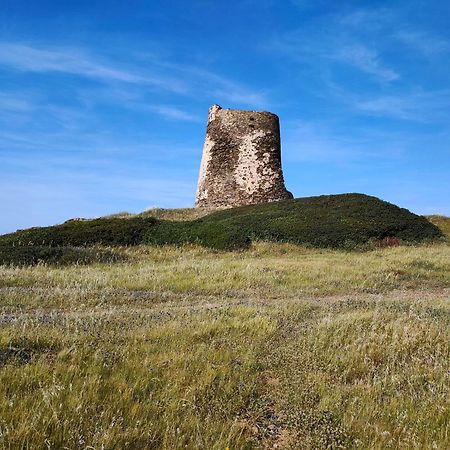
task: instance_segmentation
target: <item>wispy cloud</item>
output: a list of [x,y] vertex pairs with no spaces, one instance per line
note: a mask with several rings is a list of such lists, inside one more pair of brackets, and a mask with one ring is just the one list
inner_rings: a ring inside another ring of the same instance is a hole
[[[372,79],[384,84],[391,83],[402,79],[405,74],[401,74],[401,64],[394,64],[393,60],[386,57],[394,51],[401,54],[406,46],[424,56],[431,58],[450,52],[450,40],[431,31],[418,28],[413,29],[409,23],[400,16],[395,8],[374,8],[354,10],[349,13],[332,13],[324,15],[320,15],[308,22],[307,26],[276,37],[267,45],[266,49],[281,54],[293,61],[309,66],[313,66],[329,73],[333,73],[337,62],[354,68],[368,75]],[[299,1],[299,5],[310,3]]]
[[[206,68],[170,60],[168,55],[149,55],[148,59],[128,57],[125,61],[113,61],[88,49],[67,47],[46,47],[14,42],[0,42],[0,65],[9,70],[30,73],[71,75],[97,81],[96,85],[71,83],[67,85],[64,99],[53,96],[51,90],[43,90],[30,84],[20,92],[13,90],[0,91],[0,123],[4,126],[0,138],[0,147],[19,149],[22,145],[30,148],[52,146],[56,142],[64,142],[64,149],[76,148],[79,143],[79,134],[89,138],[93,124],[102,126],[98,110],[104,107],[127,110],[126,115],[135,113],[156,115],[167,121],[199,123],[205,119],[200,117],[196,105],[198,101],[223,102],[225,106],[238,105],[254,108],[264,108],[268,101],[264,94]],[[29,143],[23,142],[24,131],[16,133],[15,129],[28,125],[34,129],[24,134]],[[107,145],[114,147],[115,143],[110,140]],[[95,143],[99,138],[93,137]]]
[[[383,59],[381,49],[366,44],[364,39],[356,33],[342,21],[342,16],[328,18],[329,22],[325,25],[321,22],[317,23],[315,27],[311,27],[305,30],[300,29],[275,38],[265,48],[272,53],[276,52],[286,58],[306,66],[311,66],[326,72],[333,72],[338,64],[350,67],[369,75],[371,79],[383,83],[393,82],[401,77],[399,73],[390,67]],[[356,22],[356,18],[352,19]]]
[[267,108],[269,103],[266,97],[263,93],[249,91],[235,86],[235,89],[228,90],[224,88],[211,89],[210,93],[210,97],[216,99],[221,102],[221,101],[225,101],[230,105],[242,105],[249,106],[253,108]]
[[96,217],[121,211],[139,212],[151,205],[159,207],[175,207],[192,206],[193,202],[194,182],[173,174],[163,174],[151,177],[130,173],[108,176],[99,174],[94,171],[76,174],[72,169],[61,170],[57,172],[49,171],[29,172],[26,177],[8,174],[0,178],[0,201],[3,211],[0,223],[0,234],[14,231],[18,228],[49,225],[62,222],[73,217]]
[[325,121],[321,123],[303,120],[290,122],[286,124],[283,142],[283,153],[287,162],[308,162],[331,163],[342,166],[369,161],[401,158],[407,148],[409,139],[400,133],[379,131],[366,128],[354,129],[350,133],[348,127],[343,124],[339,127],[334,123]]
[[[147,60],[128,58],[127,64],[114,62],[105,57],[80,48],[61,48],[35,46],[14,42],[0,42],[0,65],[15,70],[34,73],[58,73],[78,76],[109,84],[107,96],[111,98],[117,97],[123,103],[124,98],[132,99],[130,105],[137,105],[143,89],[149,88],[187,98],[209,97],[213,101],[223,101],[235,104],[255,107],[264,107],[268,103],[266,93],[256,90],[236,81],[205,68],[173,61],[151,55]],[[191,121],[197,120],[193,115],[172,106],[156,105],[151,109],[167,118]],[[137,87],[140,91],[132,88]]]
[[39,48],[22,44],[5,42],[0,44],[0,64],[12,67],[20,71],[37,72],[57,72],[77,75],[104,81],[149,85],[173,92],[182,93],[186,92],[187,87],[184,82],[167,76],[145,75],[117,68],[112,65],[101,62],[96,58],[81,50],[68,48],[60,49]]
[[377,42],[382,43],[386,40],[391,48],[399,43],[407,46],[421,53],[425,56],[431,57],[450,51],[450,40],[438,34],[433,30],[422,29],[423,24],[417,24],[413,27],[395,7],[386,8],[360,9],[338,17],[337,22],[348,29],[350,29],[359,35],[370,36],[372,41],[376,40]]
[[424,31],[412,31],[407,29],[399,31],[393,36],[401,42],[416,50],[425,56],[429,57],[433,57],[440,54],[450,52],[450,40],[440,37]]
[[229,78],[203,67],[165,61],[159,61],[158,64],[163,67],[167,68],[185,78],[189,79],[194,92],[216,99],[218,101],[226,101],[235,104],[262,108],[267,106],[269,102],[267,97],[267,93],[262,91],[251,88],[242,83]]
[[370,32],[377,31],[384,28],[388,24],[392,23],[393,19],[393,15],[392,10],[385,8],[378,8],[374,9],[358,9],[345,14],[337,15],[335,19],[337,23],[346,27],[350,27],[357,31],[363,31],[367,32],[369,30]]
[[34,109],[35,107],[34,103],[22,95],[18,95],[14,93],[0,92],[0,112],[21,112],[30,111]]
[[407,94],[403,94],[384,96],[362,100],[355,100],[354,107],[359,110],[370,114],[398,119],[415,121],[426,123],[437,123],[443,120],[447,121],[450,110],[450,90],[439,90],[441,91],[414,92]]
[[168,105],[152,105],[147,107],[149,110],[158,114],[165,118],[172,120],[184,121],[189,122],[201,122],[203,119],[194,114],[187,112],[180,108]]
[[367,47],[359,43],[349,45],[345,45],[338,49],[332,56],[333,57],[342,62],[347,63],[376,78],[376,79],[388,82],[397,80],[401,76],[393,70],[388,68],[381,62],[379,54],[374,50]]
[[[142,211],[150,204],[161,207],[178,207],[193,205],[197,170],[197,158],[188,157],[193,154],[200,155],[200,149],[190,148],[181,142],[168,139],[157,142],[140,142],[139,137],[104,136],[95,134],[83,135],[63,133],[58,135],[27,133],[24,137],[20,132],[7,134],[0,132],[0,201],[4,212],[0,220],[0,234],[20,228],[60,222],[72,217],[93,217],[123,210]],[[186,157],[192,164],[179,164],[179,160]]]

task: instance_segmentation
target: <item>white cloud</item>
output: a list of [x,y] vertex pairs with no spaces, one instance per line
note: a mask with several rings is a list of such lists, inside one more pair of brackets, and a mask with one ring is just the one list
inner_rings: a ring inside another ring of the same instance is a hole
[[190,122],[201,122],[202,120],[201,118],[195,115],[185,111],[177,107],[172,106],[168,105],[152,105],[147,107],[148,109],[168,119],[173,120],[183,121]]
[[[10,42],[0,42],[0,65],[24,72],[43,73],[61,73],[74,75],[91,79],[108,84],[109,89],[106,96],[117,97],[122,102],[127,96],[136,99],[129,104],[138,106],[138,99],[143,93],[142,88],[150,87],[176,95],[187,97],[203,98],[208,97],[212,103],[218,100],[236,104],[254,107],[263,107],[268,103],[265,94],[221,75],[201,67],[164,60],[153,56],[146,61],[138,60],[130,60],[126,66],[120,68],[117,62],[113,62],[82,49],[66,48],[45,48]],[[182,120],[194,121],[199,120],[189,113],[170,106],[156,105],[152,109],[165,117]]]
[[450,41],[435,35],[421,31],[401,30],[394,35],[398,40],[416,50],[426,56],[430,57],[438,54],[450,52]]
[[80,50],[67,48],[53,49],[44,49],[16,43],[0,43],[0,64],[12,67],[18,70],[32,72],[57,72],[77,75],[103,81],[148,85],[153,86],[176,93],[184,93],[188,88],[183,81],[173,79],[167,76],[160,76],[136,73],[116,68],[112,65],[100,62],[95,58]]
[[442,120],[446,121],[450,112],[450,90],[441,90],[439,91],[429,91],[415,92],[407,94],[384,96],[362,100],[355,100],[353,106],[357,109],[375,115],[388,117],[405,120],[409,120],[421,122],[432,122],[436,123]]
[[399,79],[399,74],[383,65],[377,52],[361,44],[346,45],[339,49],[334,53],[333,57],[342,62],[347,63],[369,74],[382,81],[390,82]]

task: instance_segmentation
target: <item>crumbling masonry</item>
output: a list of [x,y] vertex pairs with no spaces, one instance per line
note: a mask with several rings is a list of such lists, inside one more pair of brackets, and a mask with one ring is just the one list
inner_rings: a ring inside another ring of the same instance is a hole
[[203,151],[196,198],[196,207],[230,207],[283,200],[293,198],[292,194],[285,188],[281,164],[280,131],[278,117],[273,113],[226,109],[214,104],[209,110],[207,130]]

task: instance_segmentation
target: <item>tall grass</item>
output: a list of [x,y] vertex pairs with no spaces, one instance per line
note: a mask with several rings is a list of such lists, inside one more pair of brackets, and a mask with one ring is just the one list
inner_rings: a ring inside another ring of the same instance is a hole
[[429,448],[446,449],[450,447],[450,380],[447,369],[450,358],[450,248],[447,244],[389,248],[363,253],[307,249],[290,245],[257,243],[247,252],[217,252],[194,246],[124,248],[125,262],[89,265],[16,267],[0,266],[0,448],[143,448],[167,449],[324,448]]
[[247,441],[237,417],[246,409],[258,385],[255,364],[261,342],[274,329],[274,324],[268,317],[261,317],[253,310],[241,309],[230,311],[181,315],[173,320],[150,318],[133,313],[100,317],[64,318],[46,322],[27,318],[1,328],[0,351],[3,359],[0,371],[0,443],[7,448],[149,448],[201,448],[222,449],[231,444],[243,449]]
[[351,252],[308,249],[291,245],[256,243],[250,251],[219,253],[199,247],[189,246],[180,248],[170,247],[142,247],[123,249],[127,257],[125,263],[106,265],[99,264],[56,267],[42,265],[21,268],[0,266],[0,286],[12,286],[61,290],[68,289],[83,292],[109,288],[112,302],[120,301],[120,295],[111,295],[116,290],[152,292],[165,297],[173,295],[247,297],[283,298],[301,295],[326,295],[362,292],[376,293],[397,289],[448,286],[450,268],[449,245],[432,245],[413,247],[398,247],[366,252]]
[[419,297],[358,303],[345,301],[337,305],[318,308],[312,318],[298,320],[298,305],[292,305],[288,313],[283,313],[284,327],[289,331],[276,341],[279,345],[267,357],[268,365],[276,375],[277,383],[270,385],[270,395],[277,406],[277,411],[286,430],[285,443],[297,448],[441,449],[448,448],[450,441],[450,383],[448,369],[450,358],[450,304],[448,295],[444,298],[435,297],[424,302]]

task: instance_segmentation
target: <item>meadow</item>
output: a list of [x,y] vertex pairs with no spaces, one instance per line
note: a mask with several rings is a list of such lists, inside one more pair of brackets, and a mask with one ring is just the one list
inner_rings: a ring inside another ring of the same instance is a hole
[[139,449],[367,448],[442,449],[450,448],[450,247],[447,242],[379,249],[365,252],[305,248],[297,245],[256,242],[246,251],[224,252],[193,245],[152,247],[142,246],[107,249],[123,255],[114,262],[73,265],[0,266],[0,448]]

